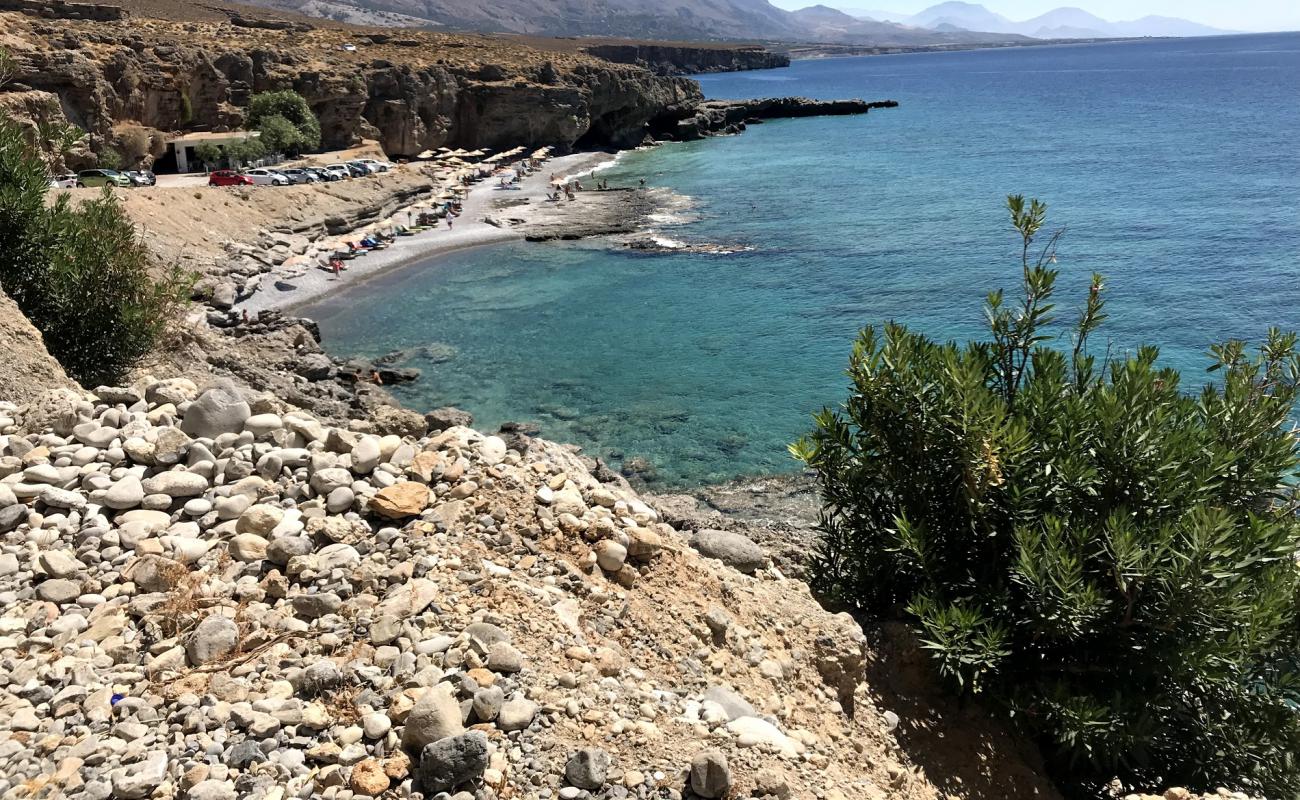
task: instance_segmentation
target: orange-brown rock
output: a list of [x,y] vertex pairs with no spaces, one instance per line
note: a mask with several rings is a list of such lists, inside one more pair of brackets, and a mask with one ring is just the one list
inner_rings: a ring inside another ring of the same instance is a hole
[[367,758],[353,766],[350,779],[350,786],[353,791],[371,797],[375,797],[388,789],[390,784],[390,777],[386,774],[383,764],[375,758]]
[[430,492],[426,485],[413,481],[404,481],[380,490],[370,502],[370,511],[390,519],[401,519],[417,515],[427,507],[430,501]]

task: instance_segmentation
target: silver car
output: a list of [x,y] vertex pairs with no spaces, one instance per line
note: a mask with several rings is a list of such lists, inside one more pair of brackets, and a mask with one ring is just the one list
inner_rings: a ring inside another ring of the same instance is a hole
[[314,183],[319,181],[318,177],[308,170],[300,168],[288,168],[280,171],[280,173],[289,179],[292,184],[297,184]]
[[245,170],[242,174],[248,178],[256,185],[264,185],[285,186],[290,185],[291,181],[288,177],[277,171],[264,168],[257,168],[253,169]]

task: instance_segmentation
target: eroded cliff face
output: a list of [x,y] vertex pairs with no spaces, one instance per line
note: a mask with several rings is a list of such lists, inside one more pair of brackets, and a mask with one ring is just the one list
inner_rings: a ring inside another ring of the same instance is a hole
[[325,148],[347,147],[362,137],[376,138],[390,155],[410,155],[436,147],[614,145],[639,144],[653,119],[687,116],[701,97],[698,85],[687,79],[659,76],[637,66],[614,64],[586,55],[546,52],[492,38],[403,31],[403,39],[349,29],[271,30],[231,24],[181,23],[137,19],[127,23],[36,19],[20,14],[0,13],[20,69],[9,89],[45,91],[55,96],[68,119],[99,137],[110,136],[114,126],[127,122],[164,131],[238,129],[251,94],[290,88],[305,96],[321,120]]
[[658,74],[690,74],[742,71],[788,67],[791,59],[786,54],[773,52],[761,47],[697,46],[630,42],[626,43],[602,43],[583,48],[586,53],[617,63],[641,65]]

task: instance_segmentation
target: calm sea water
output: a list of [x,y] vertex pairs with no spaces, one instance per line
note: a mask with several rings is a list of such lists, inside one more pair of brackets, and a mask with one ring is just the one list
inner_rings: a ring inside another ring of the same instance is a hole
[[854,334],[863,325],[895,318],[937,337],[964,339],[981,334],[981,299],[987,290],[1016,282],[1015,241],[1002,206],[1007,193],[1022,193],[1048,201],[1051,225],[1067,229],[1060,251],[1062,317],[1072,316],[1093,270],[1106,275],[1113,317],[1103,332],[1117,352],[1154,342],[1191,383],[1203,382],[1207,346],[1226,337],[1260,338],[1268,326],[1300,327],[1300,34],[808,61],[782,70],[705,77],[710,97],[786,96],[896,98],[902,107],[861,117],[776,121],[733,137],[630,153],[605,177],[624,186],[641,178],[695,198],[691,221],[664,231],[675,239],[745,246],[735,255],[641,254],[583,246],[521,244],[462,252],[395,274],[312,309],[335,353],[372,355],[437,343],[409,363],[424,370],[422,381],[398,391],[413,406],[463,406],[488,428],[507,419],[535,421],[549,438],[577,443],[615,463],[637,456],[649,460],[664,485],[796,469],[784,446],[807,428],[810,413],[845,396],[844,371]]

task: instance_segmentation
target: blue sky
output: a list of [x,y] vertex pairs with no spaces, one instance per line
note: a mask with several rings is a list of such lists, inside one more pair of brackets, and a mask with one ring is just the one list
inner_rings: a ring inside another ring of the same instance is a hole
[[[981,3],[991,10],[1016,20],[1028,19],[1060,6],[1078,6],[1110,21],[1129,20],[1152,14],[1184,18],[1221,28],[1236,30],[1300,30],[1300,0],[1141,0],[971,0]],[[819,1],[832,7],[882,9],[906,14],[915,13],[936,4],[941,0],[771,0],[774,4],[786,9],[798,9]]]

